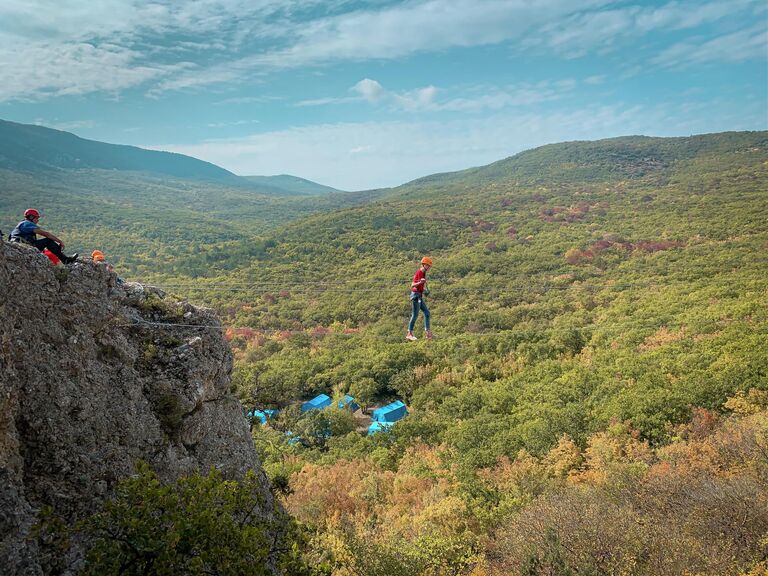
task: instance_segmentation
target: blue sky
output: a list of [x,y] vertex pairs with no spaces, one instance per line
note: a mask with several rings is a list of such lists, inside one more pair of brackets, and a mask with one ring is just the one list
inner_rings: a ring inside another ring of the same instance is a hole
[[424,175],[485,164],[541,144],[635,134],[666,136],[768,128],[768,4],[756,0],[640,1],[582,0],[205,0],[187,1],[165,0],[4,0],[0,5],[0,118],[68,130],[86,138],[180,152],[219,164],[241,175],[293,174],[346,190],[393,186]]

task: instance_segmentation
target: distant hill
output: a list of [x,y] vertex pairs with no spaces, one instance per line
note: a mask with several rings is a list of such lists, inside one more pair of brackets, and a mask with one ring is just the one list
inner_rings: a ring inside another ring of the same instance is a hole
[[289,175],[277,175],[275,176],[244,176],[243,178],[256,184],[266,187],[282,190],[288,193],[306,195],[316,195],[340,192],[340,190],[298,177]]
[[758,147],[764,148],[768,143],[768,132],[726,132],[674,138],[630,136],[591,141],[573,141],[542,146],[487,165],[454,172],[434,174],[404,184],[392,190],[391,195],[412,194],[419,189],[444,186],[475,185],[499,182],[522,185],[583,183],[616,180],[634,180],[655,175],[660,176],[670,173],[679,162],[710,154],[730,153],[741,148]]
[[23,124],[0,120],[0,168],[16,172],[33,173],[44,171],[80,169],[98,169],[147,172],[188,179],[214,181],[222,183],[243,185],[247,182],[236,175],[214,164],[176,153],[147,150],[132,146],[110,144],[81,138],[71,133],[40,126]]

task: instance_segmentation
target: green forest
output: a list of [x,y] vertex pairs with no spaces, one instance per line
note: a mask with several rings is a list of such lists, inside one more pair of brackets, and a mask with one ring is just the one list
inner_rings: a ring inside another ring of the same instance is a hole
[[[236,357],[232,386],[247,409],[278,409],[280,414],[265,425],[253,418],[253,436],[270,480],[296,524],[305,572],[314,576],[391,575],[673,575],[766,574],[768,563],[768,132],[741,132],[678,138],[632,137],[544,146],[484,167],[428,177],[393,189],[317,196],[274,196],[226,186],[118,171],[78,170],[51,176],[1,171],[3,231],[31,201],[47,215],[42,224],[67,241],[67,251],[102,249],[123,279],[155,284],[175,297],[216,309]],[[366,412],[395,400],[404,401],[410,413],[388,431],[366,436],[365,415],[335,407],[301,413],[299,404],[323,392],[337,400],[350,393]],[[435,261],[427,279],[434,340],[425,340],[421,317],[417,324],[418,342],[405,341],[411,277],[425,254]]]

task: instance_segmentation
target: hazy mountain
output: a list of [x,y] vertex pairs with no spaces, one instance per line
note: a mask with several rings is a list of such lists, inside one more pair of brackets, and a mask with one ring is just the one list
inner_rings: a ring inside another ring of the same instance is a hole
[[289,175],[278,175],[274,176],[244,176],[245,179],[259,185],[284,191],[288,193],[306,195],[316,195],[340,192],[340,190],[298,177]]
[[246,184],[244,180],[232,173],[214,164],[176,153],[147,150],[132,146],[110,144],[81,138],[71,133],[39,126],[22,124],[0,120],[0,168],[27,173],[56,170],[86,169],[90,168],[111,170],[147,172],[188,179],[214,181],[231,184]]

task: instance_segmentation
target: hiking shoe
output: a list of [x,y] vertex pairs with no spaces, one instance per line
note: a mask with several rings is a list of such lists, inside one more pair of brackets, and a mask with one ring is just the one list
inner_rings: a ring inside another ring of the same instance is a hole
[[79,257],[79,253],[75,253],[71,256],[62,256],[61,261],[65,264],[69,264],[73,263],[77,261]]
[[410,341],[415,341],[418,339],[412,333],[408,333],[405,338]]
[[427,331],[426,334],[426,338],[430,340],[433,339],[433,333],[431,331]]

